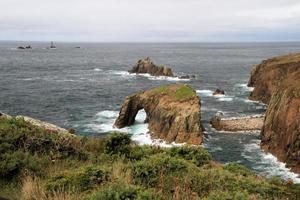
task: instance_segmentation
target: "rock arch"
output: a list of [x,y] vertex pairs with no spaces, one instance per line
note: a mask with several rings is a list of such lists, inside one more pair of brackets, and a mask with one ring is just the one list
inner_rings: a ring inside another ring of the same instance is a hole
[[149,128],[152,137],[166,140],[168,142],[173,142],[181,143],[186,142],[192,144],[201,144],[203,136],[203,128],[201,122],[201,114],[200,109],[201,107],[200,100],[195,91],[188,86],[180,84],[172,84],[174,85],[163,86],[139,93],[126,97],[121,109],[118,117],[115,123],[115,127],[121,128],[132,125],[134,124],[137,113],[142,109],[144,109],[146,113],[146,120],[149,124]]

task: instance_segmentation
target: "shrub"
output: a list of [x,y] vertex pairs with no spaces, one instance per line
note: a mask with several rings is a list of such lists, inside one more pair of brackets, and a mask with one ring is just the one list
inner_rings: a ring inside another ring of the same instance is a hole
[[230,164],[226,164],[224,167],[224,169],[225,169],[235,174],[241,175],[244,176],[254,175],[254,174],[251,170],[244,166],[236,163],[228,163]]
[[81,168],[77,170],[68,172],[67,174],[63,174],[56,176],[49,181],[46,185],[46,189],[49,191],[56,191],[64,189],[76,188],[79,191],[85,191],[93,188],[108,180],[108,173],[99,168],[90,166],[82,168]]
[[104,152],[112,155],[128,155],[131,142],[130,135],[123,133],[122,133],[115,132],[111,134],[104,143]]
[[162,176],[174,175],[175,176],[184,173],[188,172],[188,168],[192,167],[189,163],[184,160],[180,158],[175,158],[165,154],[157,154],[147,158],[143,159],[140,161],[133,163],[133,170],[132,168],[133,178],[135,182],[135,183],[143,185],[147,187],[149,186],[153,187],[154,186],[158,183],[160,178],[162,178]]
[[156,194],[152,191],[143,189],[139,187],[133,186],[115,185],[104,188],[100,191],[94,193],[85,199],[88,200],[161,200],[162,198],[157,194]]
[[130,149],[130,151],[128,155],[127,154],[127,158],[133,161],[137,161],[143,159],[143,158],[147,158],[155,154],[157,154],[165,152],[166,150],[162,148],[155,146],[145,145],[141,146],[137,145],[133,145]]
[[183,146],[181,147],[173,147],[171,148],[167,151],[169,155],[173,157],[173,156],[182,158],[189,161],[193,162],[195,165],[200,166],[205,165],[203,164],[208,164],[211,160],[212,159],[210,154],[205,150],[201,147],[193,146]]

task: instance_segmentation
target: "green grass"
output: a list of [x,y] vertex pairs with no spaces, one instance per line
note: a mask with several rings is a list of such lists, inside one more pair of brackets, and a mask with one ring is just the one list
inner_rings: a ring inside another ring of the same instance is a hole
[[161,86],[157,88],[155,88],[150,92],[153,92],[157,94],[164,94],[169,96],[175,99],[176,100],[180,100],[187,99],[196,95],[195,91],[190,87],[186,85],[178,84],[172,84],[174,85],[169,85]]
[[114,133],[105,138],[81,137],[62,137],[37,128],[21,119],[0,120],[0,196],[27,200],[31,199],[48,200],[63,199],[67,200],[74,199],[98,200],[105,199],[117,200],[128,199],[136,200],[159,199],[164,200],[175,199],[288,199],[300,199],[300,185],[283,183],[280,179],[268,179],[257,176],[246,167],[236,164],[222,165],[214,162],[208,152],[199,146],[187,146],[168,148],[135,145],[128,134],[120,133]]

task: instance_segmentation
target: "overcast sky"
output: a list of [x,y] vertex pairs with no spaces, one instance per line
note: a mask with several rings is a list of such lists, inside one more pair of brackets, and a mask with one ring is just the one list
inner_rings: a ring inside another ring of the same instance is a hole
[[300,41],[300,0],[0,0],[0,40],[71,41],[124,42],[212,42],[241,41]]

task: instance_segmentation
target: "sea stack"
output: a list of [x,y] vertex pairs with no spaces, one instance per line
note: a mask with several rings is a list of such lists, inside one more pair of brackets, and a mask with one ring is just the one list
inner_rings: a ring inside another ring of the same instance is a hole
[[149,124],[149,129],[152,137],[162,139],[169,143],[173,142],[180,143],[186,142],[187,143],[197,145],[201,144],[203,140],[203,127],[201,123],[201,108],[200,99],[192,88],[186,85],[180,84],[173,84],[152,89],[129,96],[127,96],[122,106],[118,117],[115,123],[115,127],[122,128],[134,124],[136,116],[139,110],[144,109],[148,118],[146,120]]
[[260,101],[268,104],[268,107],[261,134],[262,136],[262,140],[261,145],[263,149],[277,156],[279,160],[285,162],[296,171],[299,173],[300,165],[300,54],[291,54],[289,55],[276,57],[265,61],[253,68],[248,86],[254,87],[254,89],[250,96],[250,99]]
[[168,76],[172,77],[174,76],[172,71],[171,68],[168,67],[164,65],[160,66],[155,65],[152,60],[148,57],[146,59],[142,59],[138,61],[136,65],[130,70],[129,69],[129,73],[147,73],[153,76]]

